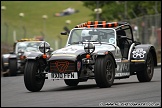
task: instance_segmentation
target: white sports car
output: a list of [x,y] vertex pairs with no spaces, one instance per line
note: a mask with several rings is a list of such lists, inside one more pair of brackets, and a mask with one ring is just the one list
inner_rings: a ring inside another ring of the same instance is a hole
[[28,90],[33,92],[40,91],[44,84],[45,79],[64,80],[66,85],[71,86],[77,86],[79,82],[86,81],[89,79],[95,79],[97,86],[101,88],[107,87],[111,87],[113,85],[114,79],[128,78],[132,75],[137,75],[138,80],[141,82],[150,82],[153,76],[154,68],[157,64],[157,60],[155,48],[152,44],[142,44],[139,42],[134,41],[132,29],[129,23],[125,22],[117,22],[95,21],[89,21],[78,25],[70,31],[70,33],[63,32],[60,34],[69,36],[65,47],[57,50],[51,53],[50,57],[45,57],[46,53],[50,47],[48,43],[41,44],[39,48],[43,54],[41,55],[33,53],[28,56],[24,72],[24,81],[25,85]]

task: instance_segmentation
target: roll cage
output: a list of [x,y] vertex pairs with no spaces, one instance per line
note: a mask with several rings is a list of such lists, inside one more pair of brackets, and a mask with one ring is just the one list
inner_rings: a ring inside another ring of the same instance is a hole
[[129,23],[125,22],[114,22],[98,21],[88,21],[84,23],[82,23],[80,24],[75,26],[75,28],[111,28],[115,29],[116,33],[116,40],[115,40],[117,44],[115,44],[119,47],[123,58],[129,58],[128,56],[130,47],[141,43],[135,41],[133,36],[133,32],[131,27]]
[[[116,40],[115,40],[117,44],[117,45],[120,49],[122,56],[122,58],[125,58],[129,60],[130,59],[130,55],[131,51],[132,50],[134,46],[141,44],[141,43],[134,40],[132,28],[129,23],[125,22],[114,22],[98,21],[88,21],[84,23],[82,23],[80,24],[75,26],[74,28],[102,28],[100,29],[105,28],[109,28],[113,29],[112,28],[116,31],[115,36],[116,34]],[[66,32],[63,32],[60,34],[65,35],[70,35]],[[70,45],[69,43],[68,45],[69,37],[66,45],[66,46]]]
[[129,40],[132,40],[130,41],[134,42],[134,39],[132,29],[129,23],[125,22],[113,22],[99,21],[87,21],[87,22],[79,24],[80,25],[75,26],[75,28],[80,28],[84,27],[91,28],[114,28],[117,32],[120,31],[130,30],[131,36]]

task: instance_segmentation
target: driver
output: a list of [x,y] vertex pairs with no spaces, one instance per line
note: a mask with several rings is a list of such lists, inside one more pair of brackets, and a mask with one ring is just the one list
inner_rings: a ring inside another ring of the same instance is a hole
[[98,37],[98,35],[92,35],[89,33],[93,30],[83,30],[81,33],[81,40],[84,41],[97,41]]

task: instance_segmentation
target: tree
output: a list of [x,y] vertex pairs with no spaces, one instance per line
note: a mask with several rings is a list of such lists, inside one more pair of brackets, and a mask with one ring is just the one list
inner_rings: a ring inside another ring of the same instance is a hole
[[[102,10],[102,13],[100,15],[100,20],[114,21],[119,20],[125,20],[132,19],[136,17],[139,17],[145,15],[150,15],[154,14],[161,13],[161,1],[100,1],[98,5]],[[83,5],[88,8],[92,10],[94,10],[97,6],[97,1],[83,1]],[[97,13],[93,13],[92,15],[95,20],[96,14]]]

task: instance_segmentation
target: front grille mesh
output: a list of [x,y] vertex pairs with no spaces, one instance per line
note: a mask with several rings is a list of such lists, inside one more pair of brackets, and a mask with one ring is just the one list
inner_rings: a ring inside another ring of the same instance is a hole
[[74,61],[66,60],[53,60],[55,61],[50,61],[50,72],[64,73],[74,72],[75,70],[75,65]]

